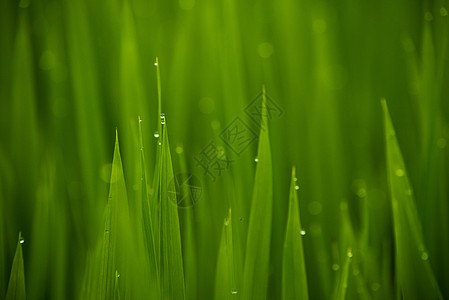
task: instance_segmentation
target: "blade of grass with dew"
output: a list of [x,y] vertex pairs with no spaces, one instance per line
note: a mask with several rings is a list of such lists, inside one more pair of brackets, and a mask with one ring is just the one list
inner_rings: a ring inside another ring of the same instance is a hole
[[295,167],[293,167],[290,187],[288,217],[285,235],[284,248],[282,267],[282,298],[286,300],[289,299],[308,299],[307,277],[302,239],[302,232],[300,219],[299,206],[296,188],[297,184],[296,172]]
[[26,298],[25,283],[24,264],[22,248],[22,237],[20,232],[19,236],[16,250],[11,270],[9,282],[7,291],[5,300],[25,300]]
[[[155,166],[154,170],[150,201],[150,212],[152,216],[154,237],[156,251],[156,255],[157,261],[160,261],[161,256],[160,252],[161,230],[161,213],[160,190],[160,177],[162,165],[161,157],[162,133],[162,127],[161,120],[158,119],[157,125],[157,129],[156,134],[158,146],[157,145]],[[161,105],[161,89],[160,70],[158,57],[156,57],[154,65],[156,66],[157,78],[158,102],[158,118],[160,117],[162,118]]]
[[261,300],[266,299],[269,268],[271,229],[272,207],[273,188],[272,167],[272,162],[268,126],[266,100],[265,87],[263,87],[263,99],[262,112],[257,159],[257,163],[253,193],[249,222],[247,240],[242,290],[242,299],[254,299]]
[[186,299],[193,300],[198,299],[197,290],[198,281],[197,279],[198,275],[197,264],[196,244],[195,237],[194,211],[196,203],[194,202],[202,195],[194,195],[195,192],[202,192],[195,189],[202,188],[201,186],[196,186],[195,182],[190,181],[192,174],[188,172],[186,159],[182,145],[178,145],[176,149],[181,177],[186,182],[182,182],[175,184],[182,190],[177,192],[184,198],[177,201],[182,201],[181,208],[178,212],[181,226],[181,239],[184,269],[186,293]]
[[347,286],[348,281],[349,269],[352,257],[353,256],[351,247],[347,251],[347,255],[339,281],[334,292],[333,300],[345,300],[346,298]]
[[125,280],[124,289],[131,280],[126,277],[130,274],[127,269],[129,261],[127,256],[132,248],[129,237],[132,233],[130,226],[128,202],[126,188],[119,147],[118,134],[116,129],[116,137],[112,167],[108,200],[106,210],[104,230],[101,251],[99,255],[99,272],[98,281],[96,287],[97,290],[96,295],[96,299],[112,299],[115,294],[115,279],[116,270],[121,270],[125,276]]
[[172,161],[170,152],[167,128],[165,117],[161,120],[162,126],[161,165],[160,184],[161,222],[161,260],[160,264],[162,287],[162,295],[164,299],[177,299],[181,300],[185,299],[185,289],[180,230],[179,224],[176,191],[174,179]]
[[238,290],[236,275],[234,256],[234,250],[232,232],[232,228],[231,209],[229,209],[229,215],[224,221],[218,257],[216,269],[215,286],[215,300],[235,299],[235,296],[238,295]]
[[118,270],[116,270],[115,275],[114,292],[114,300],[120,300],[121,296],[120,298],[119,280],[120,274],[119,275]]
[[386,146],[387,170],[392,206],[395,241],[396,261],[396,278],[398,291],[398,296],[407,299],[441,299],[442,297],[429,262],[429,258],[424,245],[422,230],[418,214],[415,206],[413,194],[406,171],[405,166],[385,99],[382,99],[381,103],[383,108]]
[[153,223],[150,208],[149,196],[147,188],[147,181],[145,159],[143,141],[142,126],[141,121],[139,116],[139,128],[140,150],[141,178],[141,202],[142,222],[142,226],[144,238],[144,245],[149,265],[150,285],[150,291],[154,297],[158,297],[160,293],[160,279],[155,245]]

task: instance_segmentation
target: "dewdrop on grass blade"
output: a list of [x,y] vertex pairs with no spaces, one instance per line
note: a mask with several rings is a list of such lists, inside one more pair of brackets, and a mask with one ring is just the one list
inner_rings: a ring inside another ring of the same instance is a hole
[[165,125],[165,113],[161,113],[160,117],[161,121],[161,124],[164,125]]

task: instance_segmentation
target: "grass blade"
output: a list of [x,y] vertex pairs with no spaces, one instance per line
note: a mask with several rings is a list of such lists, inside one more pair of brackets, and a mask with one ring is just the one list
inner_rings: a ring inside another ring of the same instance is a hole
[[238,292],[235,269],[234,252],[233,245],[232,228],[231,209],[229,209],[229,216],[225,218],[223,228],[220,245],[219,251],[216,271],[215,286],[215,299],[217,300],[234,299]]
[[255,180],[249,222],[244,269],[243,287],[243,299],[254,299],[261,300],[266,299],[269,268],[270,242],[271,236],[272,200],[273,192],[272,169],[272,164],[270,144],[268,130],[266,99],[265,92],[265,88],[263,88],[262,122],[260,131]]
[[308,299],[308,295],[307,278],[302,240],[302,234],[299,210],[299,206],[296,188],[297,180],[295,172],[295,167],[293,167],[290,189],[289,206],[287,224],[284,244],[282,280],[282,299]]
[[142,127],[140,117],[139,120],[139,126],[140,148],[141,179],[141,203],[142,223],[142,227],[143,231],[145,248],[149,265],[151,291],[155,296],[159,296],[159,285],[160,281],[154,236],[154,233],[152,217],[150,209],[149,195],[147,189],[147,179],[145,165],[145,157],[144,153]]
[[161,268],[162,294],[164,299],[185,299],[185,291],[180,232],[176,196],[176,191],[173,173],[173,168],[168,139],[167,128],[165,124],[165,117],[163,118],[162,135],[161,164],[160,185],[161,221]]
[[346,299],[347,283],[348,283],[349,269],[352,257],[353,256],[351,248],[349,248],[347,252],[347,256],[346,259],[341,275],[340,274],[340,279],[336,287],[335,292],[333,299],[336,300],[342,300]]
[[[198,291],[197,287],[198,283],[197,252],[194,217],[195,207],[198,196],[193,194],[202,186],[192,186],[192,184],[188,177],[185,182],[178,182],[177,186],[180,189],[179,194],[184,198],[176,200],[182,202],[180,211],[178,209],[181,231],[181,238],[183,258],[185,279],[186,295],[186,299],[193,300],[198,299]],[[186,158],[182,145],[178,145],[176,149],[181,177],[184,181],[183,175],[192,176],[194,175],[188,172]]]
[[7,291],[5,300],[19,300],[26,299],[25,283],[24,266],[22,247],[22,241],[21,233],[19,233],[19,237],[15,254],[11,270],[9,282]]
[[392,203],[394,229],[396,248],[396,277],[398,288],[398,296],[407,299],[442,299],[441,294],[430,265],[429,258],[424,245],[423,237],[420,220],[415,205],[412,191],[406,171],[405,166],[385,99],[381,100],[384,116],[388,178]]
[[113,299],[115,294],[116,270],[118,269],[123,270],[124,275],[127,276],[126,259],[126,255],[131,247],[128,237],[131,231],[130,227],[129,212],[126,188],[120,152],[119,148],[118,135],[116,130],[116,137],[110,184],[109,196],[106,211],[104,231],[101,256],[99,281],[97,294],[99,299]]

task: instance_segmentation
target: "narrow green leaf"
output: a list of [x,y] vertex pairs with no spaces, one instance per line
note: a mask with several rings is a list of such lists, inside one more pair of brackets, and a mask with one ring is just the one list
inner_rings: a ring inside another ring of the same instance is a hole
[[117,269],[115,273],[115,277],[114,294],[114,300],[120,300],[120,296],[119,281],[120,273],[119,275],[118,271]]
[[99,288],[99,299],[110,299],[114,297],[115,287],[115,276],[116,270],[120,268],[126,275],[126,259],[125,254],[130,246],[127,236],[131,233],[129,222],[129,212],[126,188],[123,171],[122,162],[119,149],[118,134],[116,130],[116,138],[110,183],[110,188],[107,206],[102,249]]
[[386,147],[387,166],[390,192],[392,204],[393,218],[395,238],[396,262],[396,277],[399,297],[406,299],[441,299],[442,297],[429,262],[429,256],[424,245],[421,223],[416,209],[412,189],[406,171],[405,166],[385,99],[381,100],[384,116]]
[[162,133],[161,167],[160,182],[161,223],[161,268],[162,294],[164,299],[185,299],[185,291],[181,244],[181,240],[179,224],[175,182],[174,179],[172,162],[169,145],[167,129],[164,116],[163,120]]
[[346,294],[348,282],[349,269],[351,261],[353,256],[352,250],[350,247],[347,251],[347,254],[344,266],[338,283],[335,290],[333,299],[336,300],[342,300],[346,299]]
[[23,240],[22,241],[21,233],[19,233],[19,237],[14,258],[13,260],[8,287],[5,300],[17,300],[26,299],[25,284],[24,265],[22,248],[22,244]]
[[235,265],[233,240],[232,233],[232,228],[231,209],[229,209],[229,216],[225,218],[222,233],[218,257],[217,263],[215,283],[215,300],[235,299],[239,291],[237,285]]
[[[157,128],[158,128],[157,133],[159,134],[158,139],[158,145],[156,153],[156,161],[154,170],[152,188],[150,192],[151,195],[150,200],[150,210],[152,217],[154,237],[156,251],[157,261],[159,261],[161,256],[160,251],[160,246],[161,218],[160,185],[160,180],[162,165],[161,149],[162,139],[162,125],[160,120],[158,118]],[[162,117],[161,98],[161,87],[160,70],[158,58],[156,57],[155,63],[157,74],[158,105],[158,117]]]
[[271,153],[268,129],[265,88],[263,88],[263,100],[261,126],[259,141],[256,172],[251,207],[248,230],[244,270],[243,286],[242,287],[243,299],[254,299],[261,300],[266,299],[269,268],[269,264],[271,233],[272,203],[273,190],[272,173],[272,164]]
[[194,182],[188,180],[194,175],[188,172],[186,158],[182,147],[180,144],[176,149],[179,163],[180,174],[188,176],[190,177],[181,177],[186,178],[186,182],[177,182],[176,186],[180,189],[179,193],[183,198],[177,200],[182,203],[181,209],[178,211],[179,215],[181,231],[181,238],[183,258],[186,293],[186,299],[193,300],[198,299],[197,288],[198,283],[197,256],[196,240],[194,218],[195,202],[197,195],[192,194],[198,191],[196,189],[201,187],[190,185]]
[[144,245],[149,265],[150,281],[151,288],[150,289],[153,295],[158,296],[159,294],[159,287],[160,281],[154,236],[154,233],[152,217],[150,209],[149,195],[147,189],[147,179],[145,165],[145,159],[143,143],[143,138],[141,121],[139,116],[139,129],[140,151],[141,177],[141,204],[142,222],[142,226],[144,238]]
[[298,199],[296,190],[297,182],[295,171],[295,167],[293,167],[290,189],[289,206],[287,224],[285,237],[282,270],[282,299],[308,299],[308,293],[306,267],[305,266],[303,245],[302,240],[302,232],[300,219]]

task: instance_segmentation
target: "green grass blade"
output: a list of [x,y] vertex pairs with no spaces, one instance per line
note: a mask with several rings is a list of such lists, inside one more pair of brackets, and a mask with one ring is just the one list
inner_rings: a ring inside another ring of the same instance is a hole
[[181,240],[176,197],[175,193],[176,189],[174,179],[172,161],[170,151],[167,130],[164,116],[162,130],[162,139],[161,162],[162,165],[160,177],[160,192],[161,214],[161,269],[162,293],[164,299],[185,299],[185,291],[181,244]]
[[7,291],[5,300],[19,300],[26,299],[25,282],[24,265],[22,247],[22,240],[21,233],[19,233],[19,237],[15,254],[11,270],[9,282]]
[[290,187],[289,206],[287,224],[285,236],[282,271],[282,298],[286,300],[289,299],[308,299],[307,277],[304,257],[304,253],[302,239],[302,233],[299,210],[299,206],[296,188],[297,184],[297,180],[295,172],[295,167],[293,167]]
[[155,63],[157,75],[158,104],[158,114],[157,133],[160,135],[157,137],[158,145],[156,152],[156,161],[154,170],[150,201],[150,211],[152,216],[154,235],[155,245],[156,249],[157,261],[159,261],[161,256],[160,252],[161,228],[161,218],[160,185],[160,177],[162,166],[161,148],[162,142],[162,125],[159,119],[162,115],[161,109],[161,91],[160,68],[158,58],[156,57]]
[[154,236],[153,223],[150,208],[149,196],[147,188],[147,178],[146,174],[144,149],[143,144],[143,140],[142,127],[140,117],[139,119],[139,127],[140,149],[141,178],[141,203],[142,223],[145,249],[149,263],[149,267],[151,291],[154,295],[159,295],[159,285],[160,281]]
[[222,233],[218,257],[217,263],[215,283],[215,300],[235,299],[238,294],[238,290],[235,271],[234,250],[232,232],[232,228],[231,209],[229,209],[229,216],[225,218]]
[[114,297],[115,291],[115,275],[117,269],[123,270],[126,276],[125,258],[125,254],[128,249],[125,250],[129,245],[127,237],[131,232],[129,224],[129,212],[126,188],[120,152],[119,148],[118,135],[116,130],[116,137],[110,184],[109,194],[106,213],[102,250],[99,289],[99,299],[110,299]]
[[406,171],[405,166],[385,99],[381,100],[384,116],[386,146],[387,166],[392,205],[394,226],[396,255],[396,277],[398,288],[398,296],[407,299],[442,299],[441,294],[430,265],[429,258],[424,245],[423,237],[420,220],[415,205],[411,186]]
[[333,299],[336,300],[342,300],[346,299],[346,295],[348,283],[349,269],[353,254],[351,248],[349,248],[347,252],[347,255],[345,263],[343,267],[342,272],[340,276],[340,279],[336,287]]
[[114,300],[120,300],[121,296],[120,298],[119,280],[120,274],[119,275],[118,270],[116,270],[115,275],[114,293]]
[[263,90],[263,101],[260,136],[259,141],[256,172],[249,222],[244,269],[243,287],[242,287],[243,299],[254,299],[261,300],[266,299],[269,268],[270,245],[271,235],[272,202],[273,192],[272,165],[271,153],[268,129],[266,101],[265,92],[265,87]]
[[[179,199],[183,202],[182,208],[178,211],[180,220],[182,249],[183,257],[185,279],[186,295],[186,299],[193,300],[198,299],[198,291],[197,287],[198,283],[197,252],[195,229],[194,216],[195,206],[194,199],[192,196],[193,189],[198,187],[190,187],[188,181],[186,184],[182,183],[177,185],[183,191],[179,191],[183,199]],[[185,154],[181,145],[179,145],[176,149],[179,165],[180,174],[193,175],[188,171]]]

